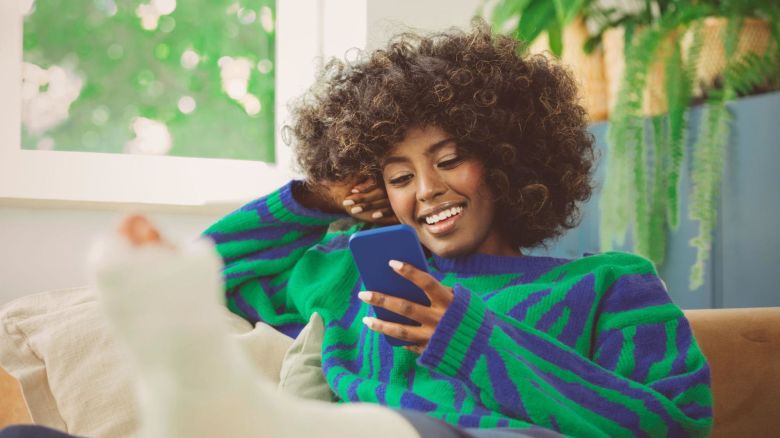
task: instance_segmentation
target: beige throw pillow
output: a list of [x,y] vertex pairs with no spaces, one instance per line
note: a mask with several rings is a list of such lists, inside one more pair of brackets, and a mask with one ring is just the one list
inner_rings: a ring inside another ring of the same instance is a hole
[[19,381],[32,419],[36,423],[82,436],[105,437],[132,436],[136,429],[135,408],[130,381],[128,362],[122,349],[116,348],[92,292],[85,288],[72,288],[23,297],[4,306],[0,314],[3,329],[0,335],[0,364]]
[[[0,307],[0,365],[19,382],[33,422],[76,435],[94,437],[132,437],[137,429],[137,411],[131,381],[131,369],[124,349],[116,345],[92,291],[85,287],[57,290],[23,297]],[[323,329],[322,321],[316,314],[295,341],[261,322],[253,328],[249,323],[225,309],[225,314],[232,331],[259,372],[272,381],[277,382],[282,391],[302,397],[333,401],[333,396],[322,374],[320,360]]]

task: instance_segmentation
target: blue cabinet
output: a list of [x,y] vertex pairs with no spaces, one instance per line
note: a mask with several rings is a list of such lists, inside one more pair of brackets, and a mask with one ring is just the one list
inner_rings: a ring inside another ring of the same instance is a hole
[[[670,232],[666,258],[659,271],[676,303],[684,308],[752,307],[780,306],[780,196],[780,91],[758,96],[743,98],[729,104],[733,119],[723,178],[718,227],[713,238],[713,250],[706,269],[704,286],[694,291],[688,288],[689,270],[695,258],[695,250],[688,244],[698,228],[698,223],[688,219],[687,213],[690,190],[691,147],[697,131],[702,108],[694,107],[689,114],[690,124],[687,165],[681,176],[681,224],[676,231]],[[585,252],[599,252],[599,196],[604,179],[605,145],[607,123],[599,123],[591,126],[600,154],[600,161],[595,173],[596,188],[590,201],[582,207],[583,217],[580,225],[549,246],[549,250],[534,250],[533,254],[547,254],[560,257],[579,257]]]

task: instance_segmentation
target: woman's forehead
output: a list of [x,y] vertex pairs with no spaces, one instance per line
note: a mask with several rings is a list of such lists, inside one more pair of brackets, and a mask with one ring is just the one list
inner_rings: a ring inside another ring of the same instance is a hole
[[453,147],[456,146],[455,139],[441,128],[433,126],[422,128],[413,128],[408,131],[404,139],[392,146],[388,151],[383,160],[383,166],[396,161],[418,155],[429,156],[434,154],[440,150],[449,146]]

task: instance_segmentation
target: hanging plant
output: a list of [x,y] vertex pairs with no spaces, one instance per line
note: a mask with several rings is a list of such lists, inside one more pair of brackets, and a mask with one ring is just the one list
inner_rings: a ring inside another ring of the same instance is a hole
[[[730,116],[726,104],[738,96],[780,88],[780,4],[775,0],[649,0],[619,3],[609,9],[592,0],[484,0],[481,9],[492,4],[491,21],[498,32],[509,32],[529,45],[542,33],[548,33],[550,51],[559,56],[562,51],[561,31],[574,16],[583,16],[594,30],[581,49],[588,53],[600,46],[608,33],[619,35],[622,55],[616,63],[607,56],[606,69],[622,66],[619,85],[612,92],[607,139],[606,178],[601,197],[600,247],[603,252],[624,245],[629,234],[634,251],[651,259],[658,265],[663,264],[667,248],[667,232],[678,228],[680,221],[680,175],[687,161],[686,152],[689,106],[702,98],[705,106],[692,149],[692,188],[687,216],[699,223],[698,233],[690,242],[696,250],[696,259],[690,271],[690,289],[698,289],[703,283],[704,266],[709,259],[713,231],[716,225],[720,183],[730,128]],[[741,24],[750,17],[759,19],[762,26],[771,28],[766,43],[750,50],[742,48]],[[703,47],[723,47],[725,64],[702,78]],[[710,42],[707,37],[712,17],[723,17],[728,23],[720,41]]]
[[719,89],[710,90],[697,139],[694,147],[692,179],[693,185],[689,218],[700,222],[699,234],[691,240],[691,245],[696,248],[697,256],[690,275],[690,286],[693,290],[703,284],[704,264],[709,259],[711,248],[711,237],[717,222],[717,202],[720,190],[720,184],[729,136],[731,117],[726,105],[737,96],[750,93],[754,88],[769,85],[770,89],[778,87],[780,80],[780,28],[777,21],[779,14],[771,22],[772,28],[772,37],[768,50],[761,56],[751,52],[732,60],[736,52],[743,20],[728,20],[724,39],[724,46],[727,62],[723,77],[723,86]]
[[[687,109],[693,89],[693,80],[701,46],[700,32],[695,22],[710,12],[707,7],[691,7],[677,13],[664,15],[654,22],[639,28],[629,27],[625,36],[625,66],[616,104],[610,116],[610,124],[607,137],[606,179],[601,200],[600,244],[603,251],[611,249],[614,243],[624,246],[627,233],[631,229],[635,251],[662,265],[666,249],[666,232],[668,224],[675,228],[678,223],[679,177],[684,158]],[[645,94],[651,64],[663,61],[666,115],[654,115],[651,120],[653,140],[648,151]],[[684,53],[677,35],[692,27],[694,41]]]
[[[690,242],[696,250],[696,259],[690,273],[690,289],[698,289],[703,283],[704,266],[709,258],[713,231],[716,226],[720,184],[730,127],[730,118],[726,104],[739,95],[751,93],[757,88],[774,89],[780,72],[780,36],[777,30],[778,5],[760,4],[748,9],[730,4],[733,10],[723,10],[723,5],[674,2],[647,2],[654,5],[640,18],[654,17],[652,21],[640,25],[639,20],[619,19],[627,28],[625,40],[625,68],[616,104],[610,117],[606,179],[601,201],[600,249],[609,250],[616,244],[623,245],[630,230],[635,251],[662,265],[665,253],[667,228],[676,229],[679,223],[679,177],[684,164],[688,107],[692,102],[703,42],[702,33],[704,20],[715,15],[730,15],[722,40],[726,62],[720,81],[707,91],[706,102],[692,156],[692,186],[688,216],[699,223],[698,233]],[[772,27],[771,36],[763,53],[747,52],[739,54],[737,49],[743,20],[748,15],[764,16]],[[651,65],[663,63],[666,104],[666,114],[651,116],[648,129],[645,92]],[[686,32],[692,36],[688,45],[683,48],[681,35]],[[657,16],[652,15],[651,9],[659,11]],[[648,147],[647,137],[653,137]]]

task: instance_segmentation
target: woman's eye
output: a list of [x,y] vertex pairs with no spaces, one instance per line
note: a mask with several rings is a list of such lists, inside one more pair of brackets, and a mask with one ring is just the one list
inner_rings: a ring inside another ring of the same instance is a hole
[[398,186],[398,185],[402,185],[407,182],[411,179],[411,175],[410,174],[406,174],[395,178],[391,178],[389,181],[390,184]]
[[444,168],[449,168],[454,167],[457,165],[461,162],[462,162],[462,158],[460,157],[455,157],[439,162],[438,165],[439,167]]

